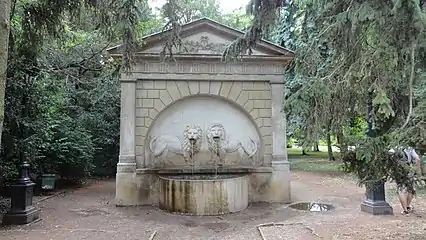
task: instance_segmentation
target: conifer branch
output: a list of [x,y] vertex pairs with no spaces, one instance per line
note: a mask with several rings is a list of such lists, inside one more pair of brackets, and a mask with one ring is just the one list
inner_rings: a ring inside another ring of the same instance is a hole
[[222,60],[226,62],[230,60],[234,59],[241,55],[245,54],[252,55],[252,49],[256,46],[257,42],[261,40],[264,30],[268,29],[271,24],[275,23],[279,9],[285,5],[285,1],[279,0],[251,0],[247,7],[247,13],[253,15],[252,24],[243,36],[237,39],[228,46],[225,50],[222,56]]

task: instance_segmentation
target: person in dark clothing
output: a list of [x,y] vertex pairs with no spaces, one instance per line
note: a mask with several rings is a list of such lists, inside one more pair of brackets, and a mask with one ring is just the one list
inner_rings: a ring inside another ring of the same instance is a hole
[[420,167],[420,157],[413,148],[406,148],[402,150],[403,156],[401,159],[402,166],[398,173],[398,177],[396,177],[397,191],[397,195],[403,210],[401,213],[405,215],[413,211],[413,207],[411,206],[411,202],[415,194],[415,187],[414,185],[415,175],[412,170],[411,167],[415,164]]

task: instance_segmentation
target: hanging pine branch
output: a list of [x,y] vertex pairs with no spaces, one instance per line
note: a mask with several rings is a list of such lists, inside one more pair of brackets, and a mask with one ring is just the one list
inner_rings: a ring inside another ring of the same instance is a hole
[[257,42],[261,40],[264,33],[275,23],[279,9],[285,5],[287,1],[281,0],[251,0],[247,7],[247,13],[253,15],[253,19],[251,25],[244,35],[239,38],[230,44],[224,51],[222,59],[226,62],[234,59],[244,54],[252,54],[252,49],[256,47]]
[[163,7],[163,15],[167,18],[167,22],[163,28],[163,32],[168,31],[167,38],[164,46],[160,54],[161,59],[164,60],[168,59],[170,60],[174,60],[174,54],[176,51],[180,51],[183,46],[183,42],[180,36],[181,26],[181,19],[183,18],[182,13],[182,9],[179,5],[177,0],[168,0]]

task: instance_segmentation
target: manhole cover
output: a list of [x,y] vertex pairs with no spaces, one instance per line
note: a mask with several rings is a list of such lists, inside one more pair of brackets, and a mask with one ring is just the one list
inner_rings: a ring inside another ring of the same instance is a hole
[[334,209],[334,206],[333,206],[329,204],[320,203],[312,202],[301,202],[303,203],[298,203],[292,204],[288,207],[298,210],[299,210],[315,212],[330,211]]

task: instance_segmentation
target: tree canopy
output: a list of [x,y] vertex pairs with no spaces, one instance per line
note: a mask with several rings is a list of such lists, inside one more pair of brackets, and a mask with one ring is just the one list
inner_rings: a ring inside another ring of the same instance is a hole
[[[425,7],[423,1],[415,0],[271,0],[249,0],[246,9],[238,9],[230,13],[221,13],[218,0],[170,0],[158,11],[153,11],[144,0],[107,0],[87,1],[16,0],[0,2],[0,27],[0,82],[7,82],[4,101],[5,118],[2,145],[1,185],[16,175],[16,164],[20,158],[29,158],[35,174],[47,168],[69,177],[71,168],[74,175],[113,174],[118,156],[119,122],[119,85],[117,79],[120,72],[131,73],[134,55],[144,35],[159,31],[171,29],[163,51],[163,59],[172,58],[174,49],[182,44],[180,29],[183,24],[201,17],[207,17],[244,31],[244,35],[230,44],[223,54],[223,61],[230,61],[252,51],[263,38],[296,51],[296,57],[287,67],[284,75],[286,100],[283,107],[288,119],[288,136],[297,139],[305,149],[325,139],[332,160],[331,146],[336,140],[343,153],[342,157],[348,163],[347,170],[357,173],[362,183],[390,176],[397,167],[387,153],[387,149],[399,145],[426,149],[425,130],[426,93],[425,88]],[[124,45],[122,62],[111,61],[105,49],[120,42]],[[366,137],[367,117],[367,106],[371,99],[374,137]],[[347,146],[356,146],[357,154],[347,153]],[[1,24],[10,19],[10,35],[4,38],[9,31],[9,25]],[[0,93],[0,107],[3,99]]]

